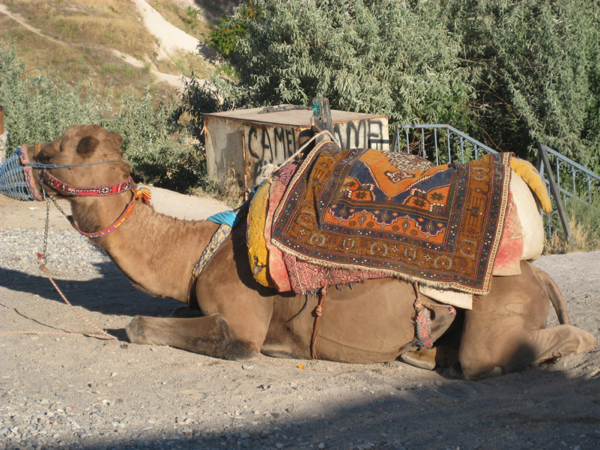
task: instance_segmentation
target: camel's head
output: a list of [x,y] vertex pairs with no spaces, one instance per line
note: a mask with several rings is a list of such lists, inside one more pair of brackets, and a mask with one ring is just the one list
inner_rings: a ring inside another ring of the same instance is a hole
[[[70,127],[61,137],[52,142],[44,144],[40,152],[36,156],[34,147],[29,146],[27,152],[30,160],[43,164],[50,164],[60,166],[78,166],[70,168],[49,168],[42,171],[34,170],[35,182],[40,185],[40,173],[45,172],[63,183],[67,185],[80,187],[87,186],[105,186],[123,182],[130,176],[130,166],[122,160],[123,154],[120,148],[124,138],[117,133],[108,131],[97,125],[75,125]],[[44,184],[49,194],[63,195],[70,196],[66,192],[55,189],[44,179]],[[102,164],[80,165],[85,164],[105,162],[111,163]]]

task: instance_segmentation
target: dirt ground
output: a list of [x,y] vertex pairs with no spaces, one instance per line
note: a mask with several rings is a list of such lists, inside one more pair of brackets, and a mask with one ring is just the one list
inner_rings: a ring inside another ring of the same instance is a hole
[[[322,361],[263,358],[247,363],[224,361],[167,347],[129,345],[123,329],[134,315],[164,316],[179,305],[176,301],[153,298],[138,291],[104,258],[92,264],[77,260],[69,267],[67,254],[63,268],[53,270],[62,289],[81,314],[119,339],[110,341],[81,336],[9,334],[0,335],[0,429],[0,448],[273,448],[522,449],[600,449],[600,354],[598,349],[514,374],[477,382],[466,382],[449,378],[444,371],[427,372],[398,362],[373,365],[351,365]],[[65,305],[43,275],[17,259],[0,260],[0,333],[36,330],[50,332],[94,332]],[[600,337],[600,252],[544,256],[536,264],[551,274],[564,293],[572,323]],[[153,189],[156,210],[185,218],[204,218],[227,207],[209,199],[193,198]],[[0,232],[19,229],[43,231],[45,205],[0,199],[0,204]],[[52,209],[51,230],[70,233],[68,222]],[[555,314],[551,311],[549,327],[557,323]]]

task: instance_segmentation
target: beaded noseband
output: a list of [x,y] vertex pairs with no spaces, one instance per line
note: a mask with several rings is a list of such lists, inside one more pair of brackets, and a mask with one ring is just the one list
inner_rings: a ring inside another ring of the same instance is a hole
[[113,185],[95,186],[74,186],[63,182],[52,175],[45,170],[42,170],[40,174],[40,178],[43,183],[55,190],[63,193],[75,196],[104,196],[118,194],[132,189],[135,184],[134,180],[130,176],[124,181]]

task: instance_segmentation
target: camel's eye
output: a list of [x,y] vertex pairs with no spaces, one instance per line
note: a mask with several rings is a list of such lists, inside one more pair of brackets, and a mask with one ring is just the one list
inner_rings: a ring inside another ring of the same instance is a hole
[[37,161],[41,163],[45,163],[46,164],[50,162],[51,157],[44,150],[37,155]]

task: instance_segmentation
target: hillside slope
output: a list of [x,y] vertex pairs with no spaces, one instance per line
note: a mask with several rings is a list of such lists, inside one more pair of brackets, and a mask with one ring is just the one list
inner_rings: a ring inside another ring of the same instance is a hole
[[194,72],[199,78],[208,78],[215,69],[215,64],[211,61],[212,53],[203,42],[218,22],[219,15],[231,12],[233,1],[212,7],[210,3],[197,0],[156,0],[152,2],[154,8],[144,0],[107,0],[100,2],[89,0],[16,0],[6,1],[0,0],[0,28],[6,31],[3,37],[15,43],[19,57],[25,61],[27,74],[34,75],[42,72],[72,83],[92,83],[99,88],[112,86],[117,98],[126,91],[142,92],[148,85],[164,93],[173,93],[173,87],[181,86],[182,77]]

